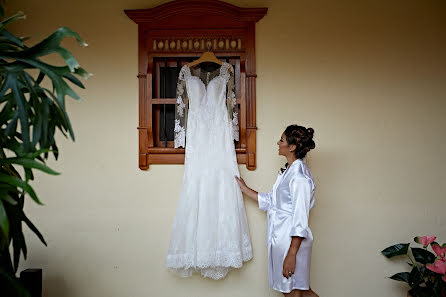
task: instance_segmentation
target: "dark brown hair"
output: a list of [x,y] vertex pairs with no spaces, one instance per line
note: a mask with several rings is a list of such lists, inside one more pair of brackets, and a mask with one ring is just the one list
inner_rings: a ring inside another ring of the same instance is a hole
[[286,128],[284,132],[286,139],[288,145],[296,145],[296,149],[294,152],[296,159],[303,159],[310,150],[315,148],[315,143],[313,140],[314,130],[311,128],[306,128],[302,126],[296,125],[291,125]]
[[[296,148],[294,152],[296,159],[303,159],[307,154],[310,150],[315,148],[315,142],[313,141],[314,129],[310,128],[306,128],[302,126],[296,125],[290,125],[285,129],[284,133],[286,137],[286,141],[288,145],[296,145]],[[285,166],[285,170],[288,166],[288,162]],[[284,171],[283,167],[281,170]]]

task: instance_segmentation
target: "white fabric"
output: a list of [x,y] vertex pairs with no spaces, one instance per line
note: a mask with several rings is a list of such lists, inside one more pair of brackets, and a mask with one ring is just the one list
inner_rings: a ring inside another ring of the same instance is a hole
[[[233,111],[231,124],[232,126],[232,134],[233,132],[232,138],[237,141],[239,141],[239,130],[238,117],[238,113]],[[230,98],[232,106],[236,106],[236,97],[234,92],[231,92],[231,96]]]
[[[183,66],[180,71],[178,81],[177,89],[176,112],[175,116],[176,116],[174,132],[174,148],[185,147],[186,143],[186,135],[187,117],[186,115],[188,108],[184,100],[186,97],[186,102],[188,96],[182,97],[189,92],[184,89],[185,84],[187,89],[187,83],[183,84],[183,82],[189,81],[193,76],[188,66]],[[239,136],[238,109],[236,100],[236,96],[234,92],[234,71],[232,65],[228,63],[223,63],[221,67],[214,72],[219,71],[219,75],[217,77],[224,81],[227,88],[228,102],[227,113],[232,132],[232,139],[239,142]],[[207,72],[207,77],[206,81],[209,82],[210,72]],[[195,77],[196,80],[201,78]]]
[[186,87],[189,98],[189,107],[186,134],[185,161],[183,181],[169,246],[167,257],[167,267],[174,272],[181,276],[191,276],[193,271],[200,271],[203,276],[215,279],[223,278],[228,272],[231,267],[240,268],[244,262],[252,259],[252,251],[248,226],[242,195],[234,176],[240,176],[237,163],[233,138],[233,127],[228,118],[226,106],[226,85],[228,77],[227,72],[231,65],[224,63],[220,70],[220,75],[212,79],[207,86],[197,77],[191,75],[189,69],[181,69],[180,77],[186,80]]
[[[309,210],[314,207],[314,198],[315,184],[311,173],[304,161],[298,159],[291,164],[284,173],[280,173],[272,189],[269,193],[258,193],[258,202],[260,210],[267,211],[268,222],[267,229],[268,263],[269,281],[270,285],[273,289],[281,292],[288,293],[295,289],[305,290],[309,290],[311,253],[313,240],[313,236],[308,224]],[[282,275],[283,267],[283,262],[288,252],[291,242],[292,236],[304,237],[298,251],[296,258],[296,265],[294,275],[287,279]]]

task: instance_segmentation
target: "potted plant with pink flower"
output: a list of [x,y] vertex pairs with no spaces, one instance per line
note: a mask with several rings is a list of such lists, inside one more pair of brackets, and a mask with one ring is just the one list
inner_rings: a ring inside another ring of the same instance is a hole
[[[393,275],[390,278],[397,281],[401,281],[407,283],[411,289],[408,292],[408,296],[417,297],[446,297],[446,261],[445,257],[446,251],[446,243],[441,245],[435,242],[436,236],[414,237],[415,242],[422,245],[422,248],[416,247],[410,247],[409,253],[409,243],[402,243],[393,245],[383,250],[382,254],[388,258],[392,258],[398,256],[404,256],[408,258],[410,262],[411,272],[400,272]],[[429,245],[434,253],[428,250]]]

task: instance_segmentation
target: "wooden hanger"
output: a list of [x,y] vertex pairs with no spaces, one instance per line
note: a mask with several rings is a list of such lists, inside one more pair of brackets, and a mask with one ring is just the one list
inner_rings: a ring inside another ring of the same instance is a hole
[[223,62],[216,57],[214,53],[210,51],[205,51],[200,57],[200,58],[189,63],[187,65],[189,68],[204,62],[211,62],[215,63],[219,65],[222,65]]

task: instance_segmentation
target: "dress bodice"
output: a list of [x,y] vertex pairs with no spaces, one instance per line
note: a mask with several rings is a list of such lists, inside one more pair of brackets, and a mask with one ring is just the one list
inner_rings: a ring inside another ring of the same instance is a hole
[[[184,79],[189,99],[189,113],[204,111],[211,114],[213,118],[226,110],[226,106],[225,102],[226,96],[226,85],[230,76],[229,72],[232,66],[224,61],[222,65],[219,69],[218,75],[209,80],[207,84],[199,77],[192,74],[190,68],[186,65],[183,66],[180,72],[180,79]],[[208,77],[211,72],[207,72]]]
[[177,97],[175,113],[175,143],[174,147],[185,147],[186,143],[187,126],[198,122],[200,126],[215,127],[222,125],[230,125],[232,133],[232,139],[239,141],[238,108],[235,94],[234,71],[232,65],[228,63],[223,62],[219,69],[210,72],[204,71],[200,71],[200,75],[193,75],[190,68],[185,64],[180,71],[177,86]]

